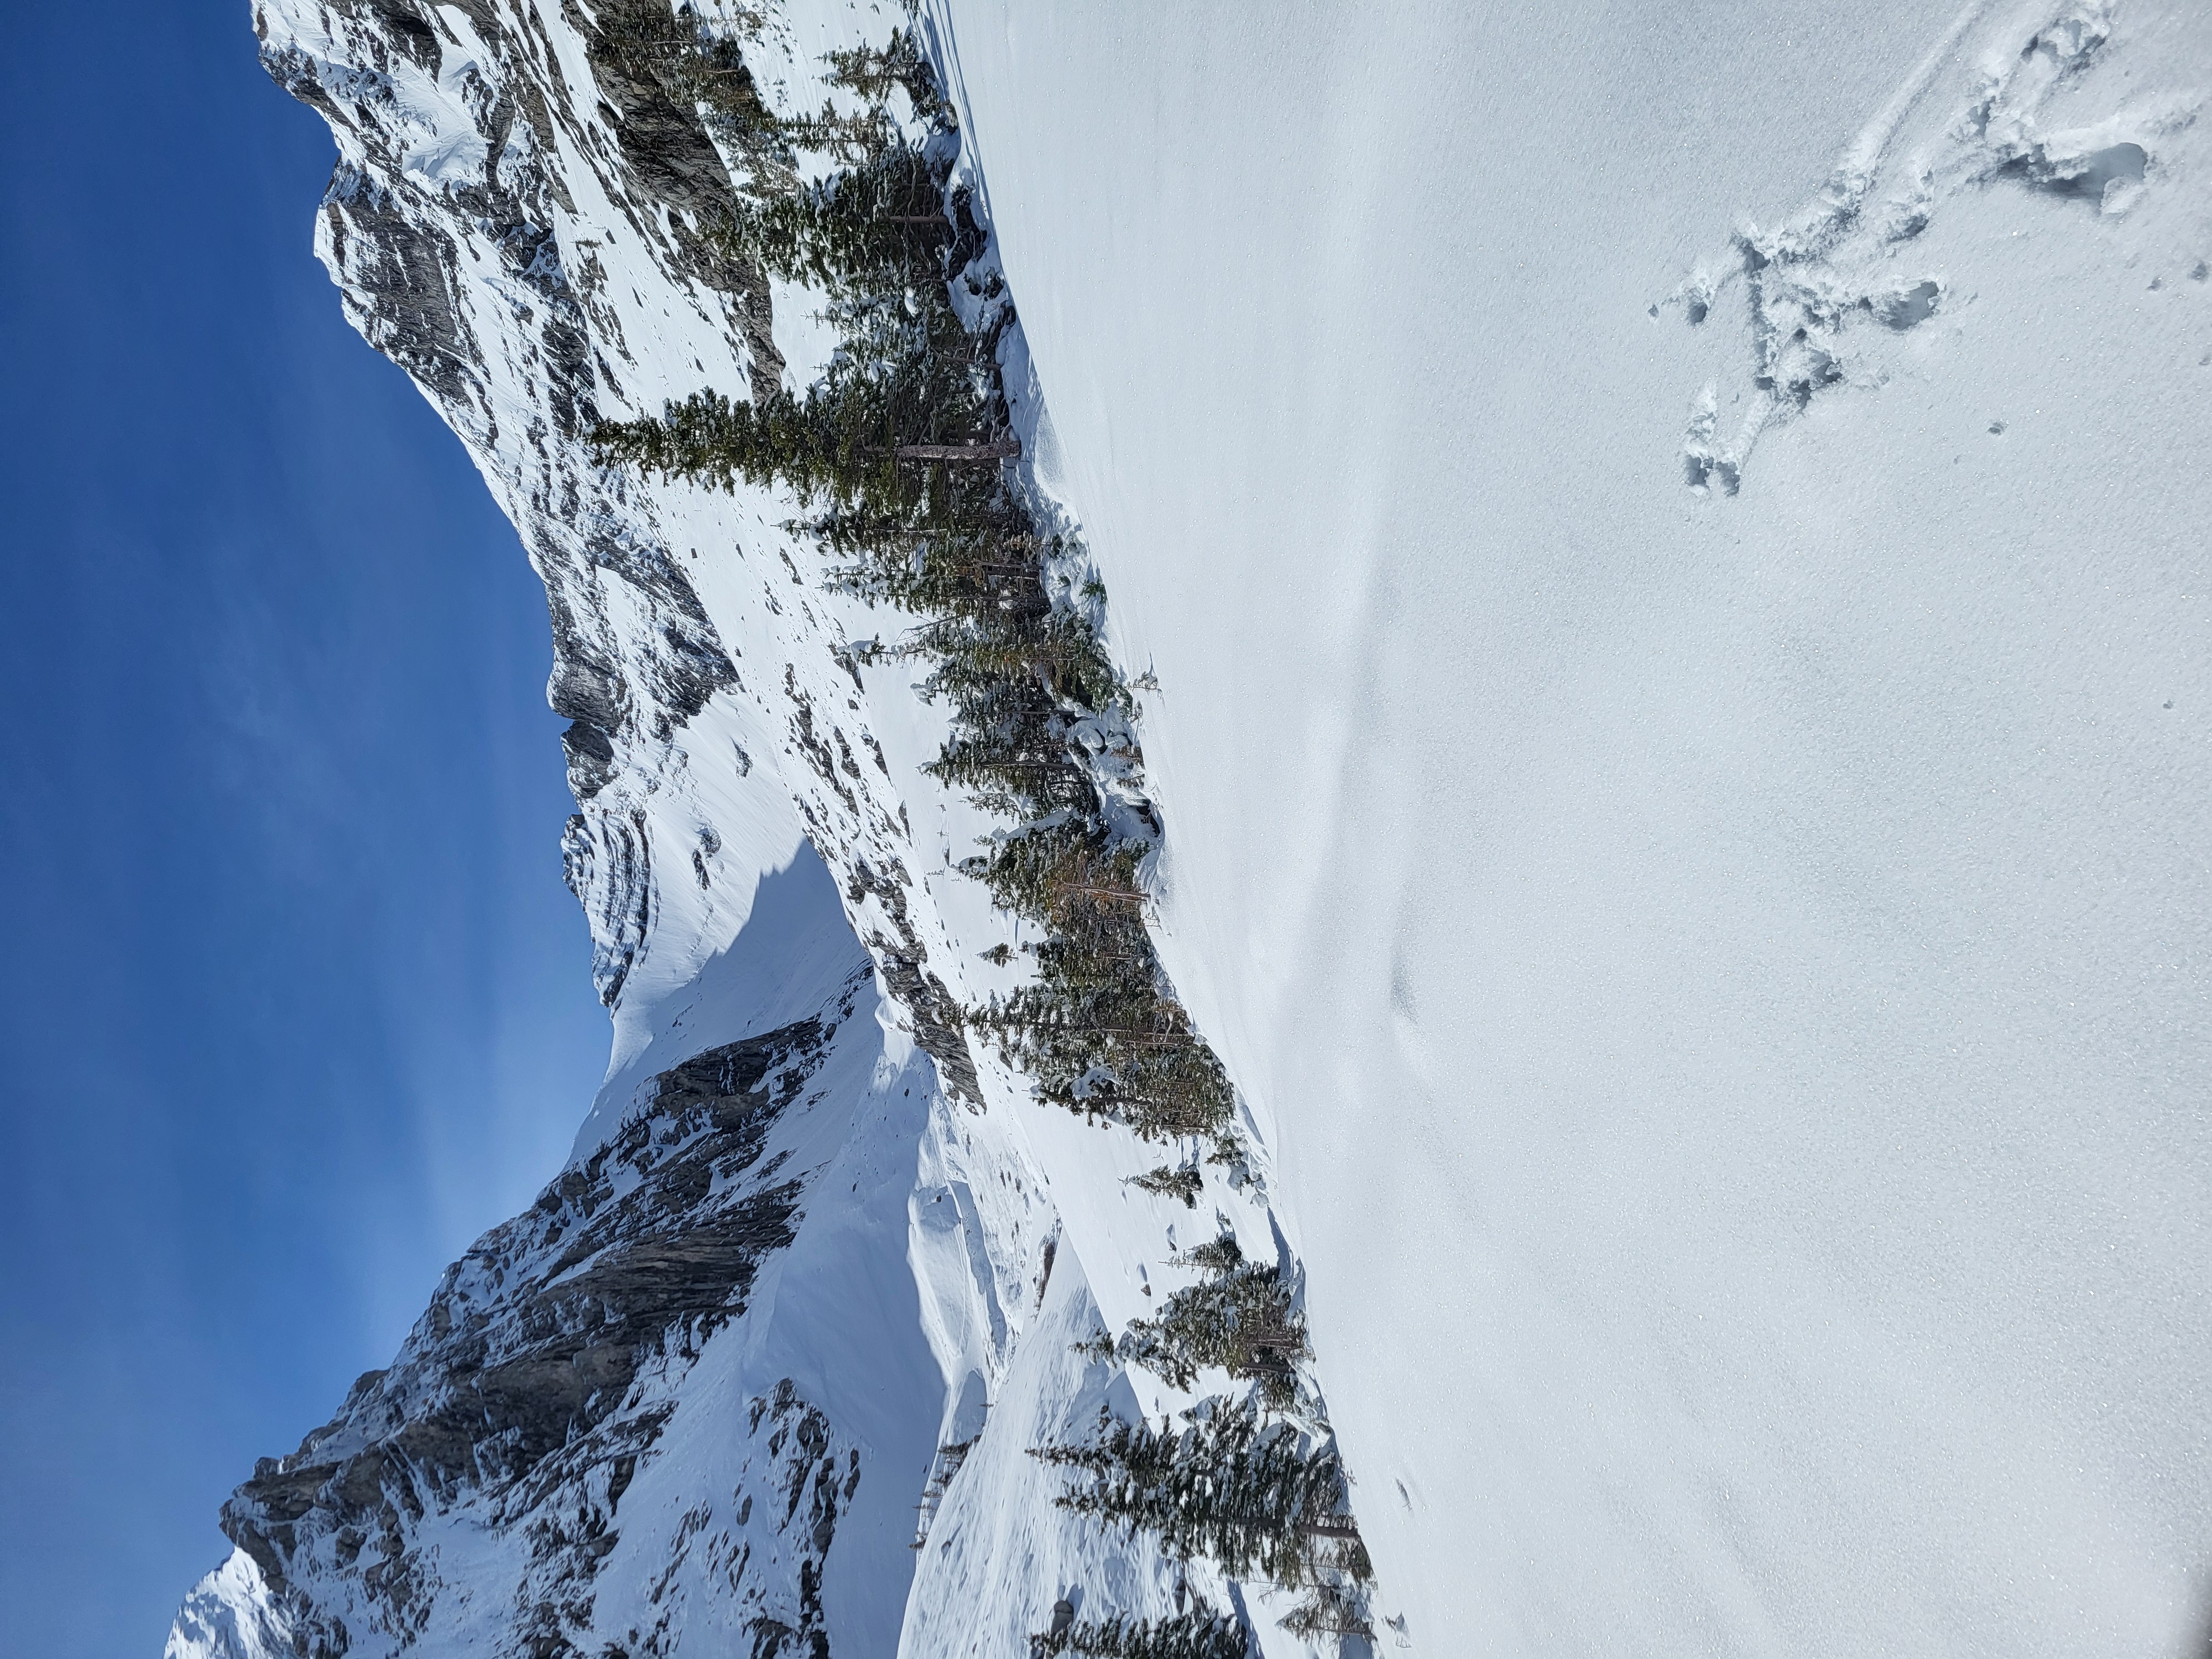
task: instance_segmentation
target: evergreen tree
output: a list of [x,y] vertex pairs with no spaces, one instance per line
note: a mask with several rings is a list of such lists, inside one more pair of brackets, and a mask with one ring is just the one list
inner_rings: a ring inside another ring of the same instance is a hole
[[1142,1175],[1128,1178],[1127,1183],[1159,1196],[1180,1199],[1186,1206],[1194,1209],[1203,1188],[1202,1172],[1194,1165],[1170,1166],[1163,1165]]
[[[1226,1156],[1234,1097],[1222,1068],[1168,988],[1147,933],[1135,872],[1145,849],[1108,831],[1097,787],[1073,746],[1084,721],[1126,705],[1092,626],[1048,592],[1046,561],[1063,550],[1039,535],[1000,464],[1018,455],[1000,382],[995,327],[969,328],[951,303],[962,209],[949,195],[951,117],[910,33],[898,31],[886,46],[833,54],[830,82],[860,101],[861,111],[768,125],[750,114],[742,60],[688,15],[652,14],[653,0],[611,0],[607,47],[638,72],[751,125],[759,141],[833,152],[845,165],[815,184],[755,191],[720,233],[724,252],[750,266],[819,289],[841,348],[804,397],[781,390],[742,404],[711,390],[665,406],[660,418],[601,424],[590,434],[603,459],[732,489],[737,480],[787,488],[814,510],[802,526],[839,564],[836,585],[923,618],[904,639],[862,647],[859,659],[918,658],[932,665],[924,692],[951,705],[951,734],[929,770],[1022,828],[967,865],[1002,906],[1041,924],[1036,980],[975,1013],[973,1023],[1036,1075],[1040,1097],[1090,1116],[1118,1119],[1148,1138],[1207,1137]],[[912,142],[885,105],[901,88],[932,136]]]
[[846,165],[863,164],[901,142],[899,123],[889,103],[894,88],[906,92],[913,118],[933,128],[949,130],[952,113],[938,92],[934,70],[922,54],[910,30],[902,27],[881,47],[865,46],[828,52],[830,85],[852,94],[861,106],[857,112],[840,110],[833,100],[826,102],[817,116],[798,118],[785,124],[786,132],[799,144],[830,154]]
[[1103,1622],[1075,1623],[1054,1633],[1042,1633],[1032,1638],[1032,1653],[1042,1659],[1061,1655],[1084,1656],[1084,1659],[1245,1659],[1251,1651],[1245,1627],[1233,1618],[1201,1607],[1170,1618],[1141,1621],[1115,1614]]
[[[947,492],[945,514],[920,523],[911,516],[832,508],[800,526],[830,556],[850,561],[832,573],[832,585],[859,598],[936,617],[1002,617],[1017,625],[1042,622],[1054,610],[1042,581],[1042,558],[1059,548],[1032,533],[1028,519],[1001,490]],[[1088,647],[1103,663],[1094,638]]]
[[983,880],[1001,907],[1042,919],[1049,933],[1036,951],[1038,979],[981,1010],[975,1022],[1036,1076],[1040,1097],[1090,1116],[1117,1118],[1147,1139],[1208,1138],[1224,1153],[1233,1097],[1224,1073],[1182,1008],[1165,991],[1143,916],[1144,895],[1133,878],[1144,847],[1112,840],[1095,816],[1066,811],[1048,813],[1017,835],[1001,839],[989,856],[963,866]]
[[915,119],[931,125],[950,123],[951,110],[939,94],[936,74],[910,29],[898,27],[882,47],[866,45],[830,51],[826,57],[831,66],[830,82],[851,92],[870,106],[884,106],[894,87],[906,92]]
[[956,218],[946,190],[947,161],[929,151],[896,141],[886,143],[856,167],[785,192],[740,203],[711,235],[725,252],[787,281],[805,283],[838,295],[903,294],[933,285],[940,289],[951,275],[946,261],[955,239]]
[[1373,1626],[1362,1608],[1362,1597],[1354,1578],[1362,1580],[1372,1575],[1364,1569],[1364,1552],[1361,1572],[1330,1576],[1310,1586],[1296,1607],[1283,1620],[1283,1627],[1294,1635],[1309,1638],[1319,1635],[1373,1637]]
[[1041,1097],[1085,1115],[1125,1121],[1146,1139],[1174,1140],[1190,1135],[1214,1139],[1218,1154],[1226,1152],[1231,1097],[1227,1080],[1180,1005],[1163,993],[1139,909],[1103,893],[1063,902],[1052,915],[1057,931],[1037,947],[1038,980],[996,1001],[978,1018],[1036,1075]]
[[1177,1263],[1210,1268],[1211,1278],[1169,1296],[1157,1316],[1132,1322],[1115,1349],[1123,1362],[1143,1365],[1180,1389],[1194,1389],[1200,1370],[1217,1366],[1240,1378],[1255,1379],[1268,1404],[1285,1408],[1296,1399],[1297,1364],[1310,1356],[1303,1317],[1292,1310],[1291,1292],[1274,1267],[1247,1262],[1233,1236],[1227,1236],[1176,1258]]
[[802,400],[781,389],[756,402],[737,403],[710,389],[665,406],[661,418],[595,425],[588,437],[604,464],[621,462],[729,489],[739,477],[757,485],[782,484],[801,497],[913,512],[927,505],[929,487],[914,469],[932,462],[995,465],[1019,454],[1019,443],[1001,432],[975,431],[988,417],[955,394],[931,397],[931,366],[922,362],[841,362]]
[[952,311],[940,288],[936,302],[910,308],[900,294],[853,295],[833,301],[826,314],[842,340],[823,374],[803,399],[781,390],[757,404],[734,404],[711,389],[665,406],[660,419],[600,423],[589,435],[603,462],[625,462],[727,489],[739,477],[757,484],[781,483],[806,501],[865,508],[915,525],[956,523],[975,486],[933,482],[933,463],[950,463],[954,474],[981,465],[992,497],[1002,493],[998,464],[1021,453],[1009,432],[996,371],[994,336],[970,334]]
[[1290,1423],[1263,1424],[1254,1405],[1213,1401],[1191,1414],[1185,1430],[1129,1424],[1102,1413],[1098,1435],[1088,1443],[1031,1449],[1042,1461],[1077,1470],[1089,1480],[1056,1499],[1062,1507],[1158,1534],[1164,1553],[1181,1559],[1205,1554],[1232,1577],[1261,1577],[1286,1587],[1305,1584],[1334,1562],[1322,1555],[1325,1540],[1357,1540],[1357,1527],[1343,1509],[1346,1489],[1334,1445],[1308,1447],[1304,1435]]

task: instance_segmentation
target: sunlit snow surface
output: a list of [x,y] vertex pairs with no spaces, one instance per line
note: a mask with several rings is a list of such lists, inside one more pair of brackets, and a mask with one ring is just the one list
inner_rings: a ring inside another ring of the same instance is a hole
[[[1174,1399],[1071,1352],[1076,1337],[1157,1308],[1167,1255],[1223,1218],[1261,1255],[1279,1223],[1302,1255],[1323,1383],[1376,1560],[1384,1654],[2199,1655],[2212,1602],[2212,1145],[2206,1122],[2207,532],[2212,495],[2212,20],[2184,0],[1974,6],[1956,18],[1902,4],[1291,8],[932,0],[1023,325],[1006,347],[1018,429],[1103,568],[1117,656],[1143,682],[1146,782],[1165,809],[1164,957],[1255,1114],[1257,1187],[1211,1192],[1198,1215],[1121,1185],[1159,1154],[1036,1105],[981,1056],[982,1111],[940,1093],[897,1008],[848,1021],[817,1113],[787,1126],[808,1217],[753,1298],[665,1390],[675,1425],[622,1499],[620,1536],[573,1632],[596,1652],[663,1613],[674,1651],[729,1648],[750,1613],[715,1551],[803,1541],[749,1514],[748,1404],[787,1377],[864,1455],[861,1508],[826,1547],[823,1626],[840,1656],[1020,1656],[1062,1593],[1091,1613],[1165,1608],[1174,1569],[1060,1510],[1029,1445]],[[833,647],[887,623],[832,598],[777,498],[605,483],[574,441],[546,436],[545,285],[568,270],[614,413],[747,374],[718,301],[672,270],[625,197],[590,98],[533,137],[485,93],[526,59],[547,88],[592,83],[574,21],[551,3],[439,9],[430,49],[355,67],[385,9],[282,1],[268,15],[334,98],[365,107],[323,223],[368,226],[392,202],[453,237],[461,389],[428,387],[636,704],[573,848],[617,1008],[613,1064],[578,1152],[587,1158],[672,1064],[806,1013],[895,929],[862,872],[902,870],[904,941],[969,1003],[1007,982],[981,955],[1010,928],[948,865],[989,825],[919,775],[940,732],[896,663],[853,674]],[[534,1592],[516,1534],[454,1509],[414,1540],[452,1571],[420,1638],[360,1621],[352,1651],[454,1652],[510,1639]],[[629,555],[680,570],[738,677],[665,731],[651,722],[671,613]],[[268,1659],[290,1641],[240,1557],[179,1613],[172,1659]],[[791,6],[760,60],[772,93],[808,105],[815,55],[885,21],[836,0]],[[556,174],[538,260],[518,274],[465,210],[484,167],[520,191]],[[825,345],[804,295],[776,295],[776,337],[799,385]],[[1252,1595],[1269,1659],[1291,1659],[1268,1597]]]
[[2197,1655],[2212,1605],[2212,1067],[2207,1067],[2212,702],[2212,14],[2185,0],[1977,5],[1960,18],[1907,3],[1231,7],[934,0],[1055,437],[1056,476],[1104,571],[1120,659],[1157,675],[1142,738],[1170,831],[1163,944],[1170,970],[1270,1131],[1329,1392],[1390,1611],[1380,1643],[1431,1654]]

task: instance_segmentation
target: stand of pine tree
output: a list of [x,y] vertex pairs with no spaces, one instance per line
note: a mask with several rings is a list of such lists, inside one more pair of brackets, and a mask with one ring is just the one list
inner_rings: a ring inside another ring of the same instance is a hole
[[1115,1355],[1126,1364],[1141,1364],[1181,1390],[1192,1391],[1200,1369],[1218,1366],[1237,1378],[1256,1381],[1261,1399],[1273,1407],[1287,1408],[1297,1398],[1297,1364],[1310,1357],[1303,1318],[1292,1310],[1291,1291],[1273,1266],[1247,1262],[1233,1236],[1227,1236],[1176,1256],[1176,1264],[1209,1268],[1209,1279],[1170,1296],[1154,1318],[1133,1322],[1114,1346]]
[[1079,1471],[1090,1479],[1057,1498],[1060,1506],[1158,1534],[1164,1552],[1178,1559],[1206,1555],[1232,1577],[1259,1577],[1292,1588],[1346,1574],[1363,1581],[1370,1575],[1356,1526],[1345,1509],[1347,1488],[1334,1444],[1310,1444],[1307,1435],[1291,1422],[1264,1422],[1255,1403],[1216,1399],[1192,1413],[1184,1430],[1133,1424],[1102,1413],[1097,1437],[1085,1444],[1034,1447],[1031,1453],[1045,1462]]
[[[801,397],[780,387],[741,402],[707,388],[653,418],[599,425],[591,436],[603,460],[732,489],[737,480],[787,488],[813,511],[800,526],[838,563],[831,580],[846,591],[925,618],[903,641],[856,652],[859,661],[909,657],[933,665],[924,692],[951,706],[951,735],[927,770],[1017,826],[963,865],[1002,907],[1041,926],[1035,981],[972,1014],[973,1025],[1033,1075],[1040,1097],[1092,1118],[1120,1121],[1150,1139],[1198,1139],[1231,1159],[1233,1093],[1218,1061],[1169,990],[1146,927],[1138,870],[1151,843],[1116,834],[1072,735],[1079,722],[1129,709],[1091,624],[1051,596],[1050,564],[1070,550],[1040,531],[1006,463],[1018,458],[996,361],[999,335],[1011,313],[1000,302],[971,328],[951,302],[954,280],[988,301],[999,290],[965,274],[984,240],[965,193],[950,185],[958,137],[926,63],[904,30],[885,47],[832,54],[831,83],[859,99],[862,110],[779,121],[757,105],[724,41],[685,46],[696,23],[622,22],[623,48],[673,90],[690,90],[769,161],[819,150],[842,165],[808,184],[779,184],[760,168],[744,206],[710,237],[730,259],[822,290],[841,345],[821,379]],[[886,105],[899,88],[927,135],[912,141]]]
[[[1041,1098],[1157,1140],[1198,1141],[1219,1162],[1234,1160],[1233,1091],[1219,1063],[1168,987],[1147,931],[1139,871],[1153,842],[1115,827],[1075,737],[1079,726],[1122,725],[1131,708],[1090,621],[1055,595],[1055,570],[1073,550],[1042,530],[1009,463],[1018,459],[997,362],[1000,333],[1012,316],[996,276],[969,273],[987,240],[951,174],[959,143],[952,113],[908,31],[885,46],[831,54],[830,83],[859,105],[793,119],[765,108],[737,40],[651,0],[608,0],[601,49],[629,75],[697,106],[750,174],[740,207],[705,234],[708,247],[735,267],[815,288],[840,343],[828,369],[802,394],[766,385],[741,402],[708,387],[648,419],[599,425],[591,436],[602,460],[731,489],[737,480],[789,489],[811,514],[798,523],[831,562],[836,587],[921,619],[902,640],[856,649],[855,660],[918,659],[931,666],[922,690],[951,706],[951,734],[927,770],[1012,824],[963,866],[1003,908],[1040,926],[1034,980],[969,1015],[971,1026],[1029,1072]],[[1036,1455],[1090,1477],[1058,1501],[1069,1509],[1158,1534],[1167,1553],[1309,1592],[1292,1620],[1306,1633],[1363,1632],[1358,1588],[1371,1578],[1334,1449],[1258,1409],[1291,1402],[1308,1342],[1280,1279],[1223,1240],[1185,1258],[1212,1273],[1129,1328],[1121,1356],[1186,1388],[1209,1365],[1257,1382],[1259,1401],[1207,1402],[1180,1432],[1104,1419],[1091,1443],[1032,1449]],[[1247,1632],[1202,1608],[1168,1620],[1063,1625],[1036,1639],[1037,1652],[1125,1659],[1246,1659]],[[1138,1187],[1195,1206],[1203,1176],[1189,1162],[1133,1178]],[[972,325],[954,305],[955,282],[980,303]],[[810,154],[836,165],[804,183],[798,168]],[[903,91],[910,122],[890,107]]]
[[1127,1184],[1156,1195],[1179,1199],[1188,1208],[1194,1208],[1203,1186],[1202,1172],[1194,1165],[1167,1166],[1164,1165],[1141,1175],[1128,1178]]
[[1373,1638],[1373,1625],[1362,1610],[1357,1584],[1344,1575],[1315,1583],[1292,1612],[1282,1620],[1284,1629],[1299,1637],[1330,1636]]
[[1251,1650],[1247,1632],[1235,1619],[1201,1608],[1163,1620],[1138,1621],[1117,1614],[1102,1622],[1080,1622],[1056,1633],[1040,1634],[1032,1638],[1032,1654],[1038,1659],[1051,1659],[1059,1655],[1083,1656],[1085,1659],[1246,1659]]

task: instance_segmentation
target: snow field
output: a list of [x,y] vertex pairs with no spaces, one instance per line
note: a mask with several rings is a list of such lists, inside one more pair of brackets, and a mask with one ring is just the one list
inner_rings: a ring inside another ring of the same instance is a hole
[[1437,1653],[2182,1654],[2202,1639],[2212,1545],[2208,1286],[2206,738],[2212,295],[2202,89],[2212,86],[2212,27],[2185,5],[1978,6],[1958,22],[1912,8],[1305,8],[1290,15],[945,3],[937,6],[1057,441],[1058,478],[1108,581],[1119,659],[1158,677],[1141,732],[1170,840],[1160,877],[1169,970],[1269,1132],[1330,1400],[1379,1571],[1415,1648]]

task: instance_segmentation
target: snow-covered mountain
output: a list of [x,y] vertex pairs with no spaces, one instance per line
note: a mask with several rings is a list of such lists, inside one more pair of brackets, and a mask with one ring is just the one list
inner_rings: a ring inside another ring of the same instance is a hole
[[[428,1653],[608,1656],[1023,1653],[1062,1601],[1087,1614],[1166,1613],[1197,1592],[1268,1627],[1267,1600],[1054,1506],[1066,1480],[1026,1453],[1086,1432],[1103,1406],[1154,1415],[1182,1396],[1075,1351],[1194,1274],[1164,1265],[1176,1249],[1231,1230],[1258,1260],[1286,1260],[1258,1143],[1193,1206],[1123,1184],[1160,1163],[1159,1149],[1032,1101],[1026,1081],[968,1044],[957,1012],[1018,981],[1015,928],[953,865],[994,823],[921,772],[943,733],[899,663],[869,667],[852,647],[896,623],[830,592],[788,496],[650,483],[596,462],[583,439],[592,421],[649,412],[705,385],[741,394],[805,382],[828,348],[810,297],[728,262],[702,234],[733,200],[729,165],[695,112],[623,67],[589,9],[546,0],[260,0],[253,22],[269,72],[330,123],[340,156],[316,225],[317,246],[359,331],[412,375],[473,455],[546,584],[556,647],[550,686],[578,807],[562,849],[594,939],[593,975],[615,1025],[610,1070],[568,1167],[530,1212],[486,1235],[452,1269],[391,1367],[361,1378],[331,1420],[289,1456],[264,1460],[223,1511],[237,1553],[191,1594],[169,1638],[169,1659]],[[747,55],[763,90],[791,109],[818,106],[822,53],[888,25],[835,3],[776,9]],[[1042,418],[1017,324],[1000,337],[1016,428],[1034,451]],[[1134,752],[1108,733],[1119,794],[1139,800]]]
[[[2188,0],[1978,0],[1939,16],[1905,3],[1226,8],[932,0],[921,16],[959,114],[984,250],[1024,310],[1000,352],[1028,485],[1095,560],[1139,714],[1118,786],[1168,825],[1147,874],[1166,968],[1239,1087],[1243,1164],[1210,1168],[1196,1208],[1128,1185],[1159,1152],[1041,1104],[957,1015],[1014,982],[1018,930],[954,865],[993,824],[921,771],[944,730],[902,667],[853,648],[897,623],[832,592],[787,498],[643,481],[593,461],[584,430],[694,392],[804,386],[830,345],[810,296],[730,262],[705,233],[738,185],[697,113],[622,67],[585,0],[259,0],[263,60],[339,143],[317,243],[362,333],[410,373],[471,450],[546,582],[574,817],[564,846],[615,1032],[608,1076],[561,1178],[453,1267],[404,1348],[292,1456],[264,1462],[224,1513],[236,1550],[179,1613],[170,1659],[349,1654],[1024,1656],[1056,1607],[1158,1614],[1197,1590],[1290,1659],[1285,1599],[1065,1511],[1031,1446],[1187,1400],[1076,1346],[1190,1279],[1169,1256],[1224,1228],[1298,1284],[1377,1578],[1374,1647],[1438,1654],[2197,1655],[2212,1592],[2212,1048],[2207,1048],[2212,501],[2212,20]],[[781,108],[817,106],[821,54],[889,25],[842,0],[772,8],[747,58]]]

